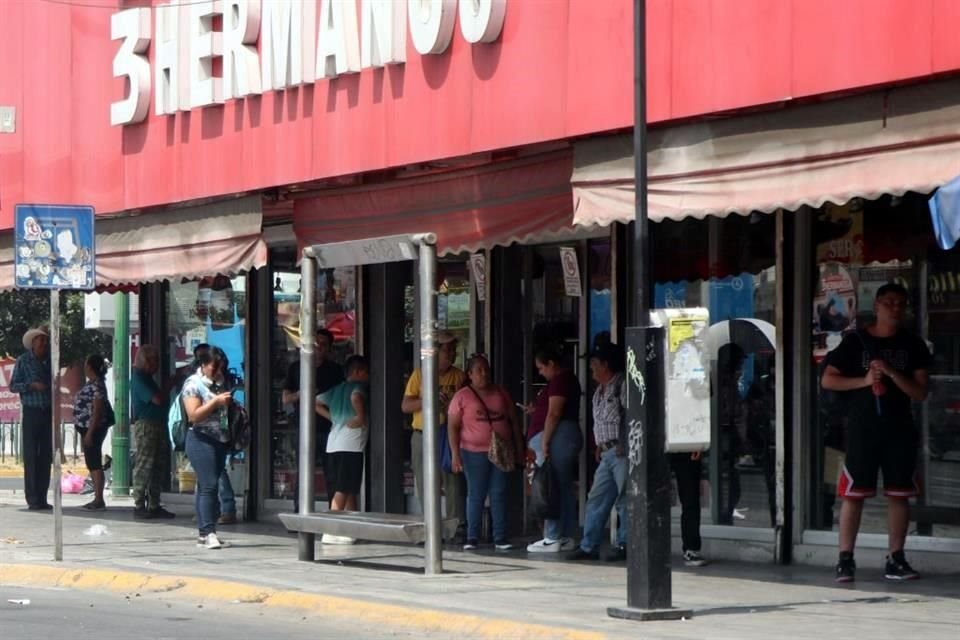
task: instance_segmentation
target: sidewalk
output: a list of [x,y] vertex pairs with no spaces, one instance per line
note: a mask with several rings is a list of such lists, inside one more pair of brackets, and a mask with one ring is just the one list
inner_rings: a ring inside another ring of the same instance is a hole
[[[429,632],[461,637],[676,638],[811,638],[954,638],[960,621],[960,581],[952,575],[929,576],[917,582],[895,585],[883,582],[879,567],[861,566],[855,587],[835,586],[830,572],[815,568],[718,562],[702,569],[675,568],[673,575],[674,605],[696,610],[693,620],[638,623],[609,619],[605,608],[625,604],[625,571],[622,565],[564,562],[554,558],[530,557],[522,551],[503,554],[444,551],[445,576],[422,576],[422,548],[373,544],[318,549],[317,563],[296,561],[296,539],[277,524],[262,523],[221,528],[234,547],[219,551],[197,550],[191,514],[181,509],[177,520],[154,522],[133,521],[130,501],[114,500],[110,512],[92,515],[79,509],[86,496],[65,496],[64,563],[52,563],[53,520],[49,514],[25,511],[18,495],[0,491],[0,585],[53,586],[131,593],[170,592],[174,597],[306,610],[318,615],[343,617],[383,625],[384,629]],[[110,534],[94,538],[83,533],[93,524],[105,524]]]

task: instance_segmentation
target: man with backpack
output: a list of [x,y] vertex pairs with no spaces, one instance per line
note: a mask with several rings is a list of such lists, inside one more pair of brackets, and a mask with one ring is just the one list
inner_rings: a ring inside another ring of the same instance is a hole
[[897,284],[886,284],[878,289],[874,303],[875,323],[864,330],[848,333],[838,347],[828,354],[821,384],[825,390],[839,392],[844,396],[848,417],[846,456],[838,485],[838,494],[842,499],[840,515],[839,558],[836,567],[836,581],[853,582],[855,575],[854,549],[865,499],[876,495],[878,469],[882,470],[888,506],[888,535],[889,549],[884,574],[886,579],[893,581],[916,579],[919,575],[905,559],[904,548],[909,520],[909,498],[920,493],[915,475],[919,436],[912,417],[912,402],[922,402],[928,396],[930,353],[924,341],[900,327],[908,299],[907,291]]

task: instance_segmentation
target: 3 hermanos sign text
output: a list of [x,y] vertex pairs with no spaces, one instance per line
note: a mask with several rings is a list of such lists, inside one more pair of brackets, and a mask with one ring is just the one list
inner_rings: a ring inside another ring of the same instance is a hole
[[[126,97],[111,104],[111,125],[127,125],[143,121],[149,111],[152,93],[155,115],[166,115],[271,91],[308,84],[373,67],[405,63],[408,35],[420,55],[442,55],[449,47],[458,17],[461,36],[470,44],[491,43],[500,37],[508,0],[213,0],[184,2],[174,0],[168,4],[122,10],[111,16],[111,39],[122,41],[113,61],[113,76],[128,80]],[[151,45],[153,65],[148,56]]]

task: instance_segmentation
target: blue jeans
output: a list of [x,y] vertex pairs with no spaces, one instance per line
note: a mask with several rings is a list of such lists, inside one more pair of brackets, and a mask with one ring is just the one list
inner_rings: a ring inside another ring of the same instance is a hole
[[236,504],[235,493],[230,480],[226,467],[228,463],[225,462],[224,470],[221,472],[218,483],[219,509],[219,514],[236,514],[237,510]]
[[[561,498],[561,517],[557,520],[544,520],[544,537],[549,540],[558,540],[565,537],[572,537],[575,533],[578,522],[577,505],[577,497],[573,491],[574,474],[576,470],[580,451],[583,444],[583,439],[576,421],[564,420],[557,425],[550,444],[550,449],[552,464],[556,477]],[[543,432],[530,439],[529,448],[535,452],[538,466],[542,465],[544,458],[542,442]]]
[[593,552],[600,546],[604,527],[612,507],[616,502],[618,513],[617,541],[619,545],[625,545],[626,541],[624,502],[622,496],[627,474],[628,462],[626,456],[617,456],[617,451],[615,447],[602,452],[599,465],[596,470],[592,487],[588,496],[585,511],[584,534],[579,547],[587,553]]
[[467,484],[466,540],[479,540],[484,502],[489,493],[494,541],[499,544],[507,542],[507,529],[506,498],[507,474],[493,465],[489,460],[486,452],[475,452],[460,450]]
[[196,434],[192,428],[187,433],[185,447],[186,453],[196,475],[195,503],[199,534],[203,536],[216,531],[216,525],[218,506],[218,489],[219,479],[224,470],[228,446],[205,436]]

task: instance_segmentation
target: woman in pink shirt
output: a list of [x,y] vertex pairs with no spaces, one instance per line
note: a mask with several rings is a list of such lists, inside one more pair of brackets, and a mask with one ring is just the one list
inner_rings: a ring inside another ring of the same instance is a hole
[[488,454],[494,432],[503,440],[505,445],[514,449],[514,460],[520,460],[520,452],[524,452],[524,444],[511,396],[504,388],[491,382],[490,367],[485,355],[475,355],[469,360],[467,369],[469,384],[456,393],[450,403],[448,414],[448,431],[452,457],[452,466],[455,473],[465,472],[467,482],[467,535],[464,550],[477,549],[484,503],[489,493],[495,546],[497,550],[504,551],[512,548],[507,538],[506,489],[508,473],[496,467],[490,460]]

